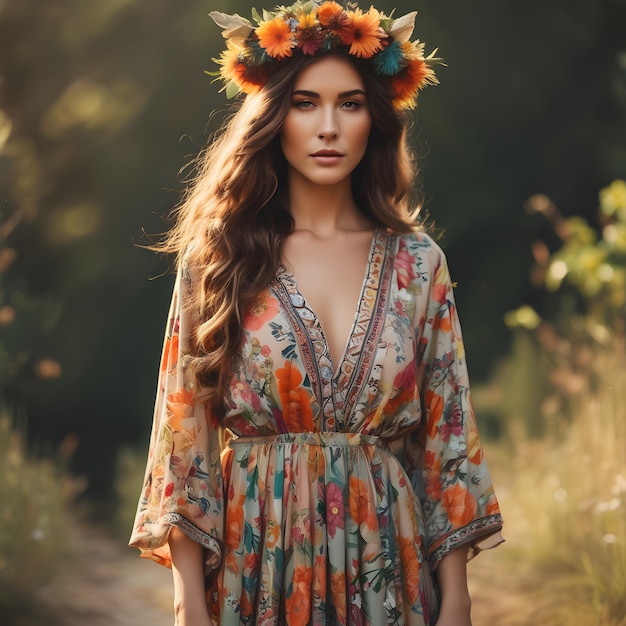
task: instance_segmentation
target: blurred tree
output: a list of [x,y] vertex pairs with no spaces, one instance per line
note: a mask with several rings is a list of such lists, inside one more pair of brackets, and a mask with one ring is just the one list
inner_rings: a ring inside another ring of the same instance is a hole
[[[0,177],[3,220],[17,213],[21,221],[3,245],[16,251],[16,258],[3,279],[1,309],[7,303],[16,310],[15,321],[2,327],[0,341],[12,355],[28,354],[26,366],[6,372],[1,387],[26,406],[32,431],[37,437],[58,439],[72,430],[81,436],[76,465],[89,473],[93,490],[103,493],[110,483],[113,452],[121,441],[144,441],[149,425],[158,357],[171,280],[147,281],[166,272],[169,265],[133,245],[143,232],[157,233],[165,227],[161,217],[178,200],[177,172],[206,140],[206,135],[219,124],[228,103],[204,74],[223,46],[223,39],[206,14],[213,9],[249,15],[250,5],[240,1],[101,0],[91,4],[80,0],[0,0]],[[539,191],[587,218],[597,189],[626,172],[626,44],[621,29],[626,20],[625,0],[563,0],[469,4],[460,0],[420,1],[417,32],[431,50],[436,44],[449,67],[440,69],[441,86],[422,95],[413,138],[421,155],[427,209],[445,233],[444,243],[455,280],[473,377],[484,378],[496,357],[508,349],[509,334],[501,320],[504,312],[536,298],[527,286],[530,242],[542,234],[553,248],[559,244],[540,219],[529,218],[520,210],[526,198]],[[43,357],[59,364],[61,376],[43,380],[30,372]],[[414,1],[398,0],[396,15],[416,9]],[[395,3],[385,0],[376,5],[389,11]],[[30,317],[16,312],[19,304],[31,310]],[[220,110],[206,128],[210,110]]]
[[[31,434],[47,439],[60,439],[65,432],[77,431],[82,441],[75,459],[80,470],[88,470],[95,490],[106,490],[117,440],[138,437],[146,428],[165,305],[167,286],[149,283],[145,278],[162,273],[167,267],[133,245],[144,229],[154,233],[164,228],[160,217],[177,198],[162,188],[176,186],[176,172],[196,145],[188,139],[178,144],[183,131],[202,135],[210,105],[192,93],[207,82],[203,74],[209,52],[197,50],[206,43],[205,9],[199,4],[182,8],[166,1],[105,0],[94,7],[79,0],[42,3],[27,0],[0,4],[0,59],[2,127],[2,187],[7,216],[19,216],[20,223],[10,234],[10,249],[18,251],[11,272],[12,284],[5,286],[5,298],[28,309],[39,307],[39,321],[20,315],[5,330],[12,358],[27,362],[28,367],[12,368],[2,382],[2,392],[28,408]],[[54,382],[33,376],[34,359],[50,355],[57,359],[63,374]]]
[[23,279],[10,270],[18,257],[18,251],[10,245],[9,239],[21,222],[31,219],[36,211],[37,201],[36,192],[39,181],[32,147],[27,142],[11,141],[12,121],[0,108],[0,182],[4,187],[11,180],[12,188],[3,199],[0,210],[0,408],[12,402],[11,393],[12,381],[19,379],[26,381],[36,377],[50,379],[59,377],[60,363],[50,358],[43,358],[41,350],[31,350],[29,344],[55,321],[55,302],[34,296],[25,287]]

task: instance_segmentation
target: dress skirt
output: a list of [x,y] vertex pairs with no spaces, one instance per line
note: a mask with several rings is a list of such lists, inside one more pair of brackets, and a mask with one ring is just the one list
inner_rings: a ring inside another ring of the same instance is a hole
[[391,624],[421,626],[433,623],[438,600],[425,551],[425,519],[406,473],[396,458],[376,436],[321,432],[231,439],[222,456],[227,500],[225,515],[225,561],[216,589],[221,626],[290,624],[339,625]]

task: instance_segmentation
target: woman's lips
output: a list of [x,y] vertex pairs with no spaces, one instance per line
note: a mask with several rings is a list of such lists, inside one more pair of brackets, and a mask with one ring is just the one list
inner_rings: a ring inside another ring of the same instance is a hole
[[310,155],[316,162],[322,165],[334,165],[340,162],[344,155],[338,151],[330,150],[320,150]]

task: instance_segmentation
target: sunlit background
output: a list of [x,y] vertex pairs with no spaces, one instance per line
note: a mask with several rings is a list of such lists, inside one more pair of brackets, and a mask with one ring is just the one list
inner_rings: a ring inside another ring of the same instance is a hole
[[[213,9],[250,16],[250,3],[199,0],[0,0],[0,624],[137,624],[132,609],[155,625],[172,623],[169,594],[160,570],[123,549],[141,482],[166,311],[172,285],[171,264],[140,247],[167,227],[166,213],[177,202],[188,163],[223,119],[229,103],[206,74],[224,45],[220,32],[206,14]],[[626,0],[546,0],[479,2],[460,0],[400,0],[395,15],[419,9],[415,35],[444,58],[439,87],[421,95],[411,139],[420,160],[425,209],[450,262],[463,326],[478,417],[505,516],[507,544],[471,564],[475,624],[626,625],[626,366],[625,351],[626,229]],[[376,7],[389,12],[393,4],[381,0]]]

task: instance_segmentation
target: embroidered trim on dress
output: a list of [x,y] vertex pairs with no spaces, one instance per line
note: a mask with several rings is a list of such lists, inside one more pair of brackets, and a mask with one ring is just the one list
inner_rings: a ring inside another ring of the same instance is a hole
[[[346,347],[339,363],[334,364],[330,356],[328,345],[318,318],[304,297],[299,291],[295,277],[282,268],[272,282],[274,293],[282,303],[293,327],[294,333],[302,349],[302,358],[322,410],[321,422],[318,427],[323,431],[343,431],[347,425],[347,408],[351,407],[361,390],[354,388],[369,376],[378,342],[379,335],[382,330],[390,276],[389,249],[391,239],[383,229],[377,228],[373,235],[363,282],[354,321],[347,339]],[[379,286],[384,277],[383,290]]]
[[170,512],[163,515],[162,521],[166,523],[180,528],[188,537],[216,554],[220,563],[222,556],[222,548],[219,542],[209,534],[199,528],[188,519],[179,513]]
[[465,526],[450,533],[433,552],[430,553],[428,558],[431,569],[434,569],[440,560],[447,554],[457,548],[471,541],[482,539],[491,534],[498,531],[502,528],[503,524],[501,515],[497,514],[478,519]]
[[349,382],[342,381],[338,376],[338,387],[345,389],[341,405],[348,424],[350,415],[359,396],[362,392],[367,380],[370,378],[386,317],[386,311],[390,295],[390,284],[393,267],[394,252],[392,248],[397,245],[397,238],[377,229],[376,245],[373,249],[370,264],[371,269],[363,288],[361,312],[368,308],[367,314],[361,315],[355,324],[355,332],[360,329],[362,338],[360,342],[351,342],[346,350],[345,361],[350,361],[352,368],[352,374]]

